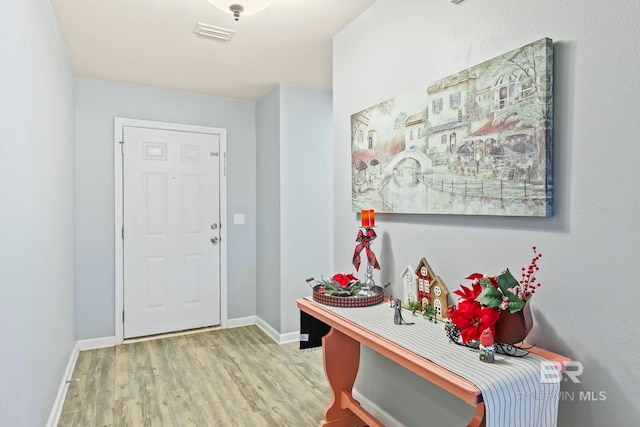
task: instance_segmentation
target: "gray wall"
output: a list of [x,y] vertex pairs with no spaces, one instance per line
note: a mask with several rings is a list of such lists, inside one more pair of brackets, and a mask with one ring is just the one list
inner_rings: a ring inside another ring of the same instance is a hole
[[46,424],[68,361],[75,344],[73,311],[74,251],[73,82],[72,70],[49,1],[2,1],[0,5],[0,360],[0,426],[41,426]]
[[327,277],[332,275],[333,247],[333,231],[332,156],[332,96],[330,92],[289,85],[280,85],[281,107],[281,140],[280,163],[281,189],[282,293],[281,298],[282,334],[299,330],[299,312],[294,304],[296,298],[312,294],[304,280],[311,276],[318,278],[323,275]]
[[[536,245],[543,253],[539,277],[543,285],[532,301],[536,324],[529,338],[540,346],[564,354],[585,365],[580,384],[563,382],[563,390],[576,393],[574,402],[566,396],[560,400],[559,426],[635,425],[640,416],[639,393],[640,340],[637,311],[640,244],[638,221],[640,186],[637,175],[640,93],[637,77],[640,68],[639,3],[635,1],[609,2],[574,0],[559,2],[552,0],[466,0],[456,6],[447,1],[427,2],[420,0],[380,0],[334,38],[334,229],[336,270],[349,268],[358,221],[351,209],[350,170],[350,114],[411,90],[424,89],[431,82],[541,38],[550,36],[554,41],[555,121],[554,125],[555,215],[550,218],[512,218],[383,214],[376,216],[380,238],[375,244],[380,255],[382,281],[393,281],[395,295],[401,293],[399,275],[404,267],[425,257],[451,290],[455,290],[468,274],[479,271],[491,273],[528,264],[531,246]],[[437,417],[435,425],[463,425],[471,417],[471,409],[378,356],[365,352],[356,388],[406,425],[423,425],[425,418]],[[591,402],[579,399],[579,391],[605,392],[606,400]]]
[[259,214],[257,218],[257,285],[256,294],[257,302],[256,312],[257,316],[279,332],[281,327],[280,310],[281,261],[280,218],[281,213],[280,202],[280,88],[276,87],[258,102],[256,106],[256,127],[257,141],[256,154],[257,162],[256,166],[257,184],[257,210]]
[[332,161],[331,132],[332,98],[330,92],[284,84],[280,84],[257,103],[257,142],[258,210],[260,214],[258,226],[258,300],[257,315],[282,334],[292,333],[299,330],[299,313],[295,305],[295,299],[310,294],[310,290],[304,280],[311,276],[331,276],[332,252]]
[[[216,127],[227,129],[227,204],[228,216],[224,225],[228,228],[228,315],[230,319],[255,315],[256,254],[255,247],[256,214],[255,103],[235,100],[78,78],[75,83],[76,95],[75,112],[76,234],[76,339],[114,336],[115,307],[114,216],[114,116]],[[245,213],[245,225],[233,225],[233,213]]]

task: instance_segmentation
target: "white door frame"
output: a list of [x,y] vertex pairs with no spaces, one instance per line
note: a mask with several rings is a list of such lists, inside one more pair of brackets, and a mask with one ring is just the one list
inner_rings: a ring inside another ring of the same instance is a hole
[[123,316],[124,304],[123,300],[124,290],[124,261],[123,240],[122,236],[123,224],[123,175],[122,148],[121,144],[124,126],[156,129],[220,135],[220,143],[219,167],[220,173],[219,179],[220,191],[220,276],[220,328],[226,328],[228,320],[227,303],[227,237],[226,174],[226,129],[219,128],[189,125],[115,117],[114,149],[115,169],[115,226],[114,230],[115,244],[115,336],[116,345],[124,342],[124,329]]

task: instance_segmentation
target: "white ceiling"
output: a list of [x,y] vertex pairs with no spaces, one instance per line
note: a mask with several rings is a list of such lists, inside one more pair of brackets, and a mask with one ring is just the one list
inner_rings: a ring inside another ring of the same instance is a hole
[[[51,0],[77,77],[132,84],[246,100],[258,100],[279,83],[284,83],[329,90],[332,86],[332,37],[372,4],[376,0],[277,0],[275,4],[254,15],[241,16],[239,21],[234,21],[233,16],[218,9],[205,0]],[[198,22],[237,31],[232,40],[227,42],[197,35],[193,31]]]

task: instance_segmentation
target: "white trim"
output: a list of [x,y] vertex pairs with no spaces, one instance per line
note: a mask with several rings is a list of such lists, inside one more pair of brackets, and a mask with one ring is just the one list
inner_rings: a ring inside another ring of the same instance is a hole
[[115,344],[120,344],[124,342],[124,326],[122,320],[124,287],[123,274],[123,249],[121,231],[123,226],[122,181],[123,168],[120,142],[123,135],[123,128],[127,126],[210,134],[220,135],[220,143],[219,167],[220,173],[219,181],[220,189],[220,268],[220,324],[218,328],[226,328],[228,320],[227,285],[227,229],[229,225],[227,221],[227,183],[226,158],[227,152],[226,148],[227,136],[226,129],[200,126],[115,117],[114,122],[115,127],[114,134],[114,151],[115,169],[114,173],[115,191],[115,226],[114,230],[115,250]]
[[227,325],[228,328],[234,328],[248,326],[257,324],[256,323],[256,316],[248,316],[240,318],[229,319]]
[[232,328],[254,325],[258,326],[265,333],[278,344],[284,344],[299,341],[300,335],[299,331],[283,334],[280,333],[268,323],[259,317],[255,316],[248,316],[240,318],[229,319],[227,327]]
[[280,337],[279,344],[284,344],[288,343],[297,342],[300,340],[300,332],[298,331],[297,331],[285,334],[281,334]]
[[280,335],[278,331],[276,330],[270,325],[262,319],[260,317],[256,317],[256,325],[271,338],[277,343],[280,343]]
[[255,320],[255,324],[272,339],[279,344],[284,344],[299,341],[300,333],[299,331],[283,334],[279,333],[278,331],[265,321],[259,317],[256,316]]
[[57,395],[52,407],[49,418],[46,425],[48,427],[57,427],[62,411],[67,392],[68,386],[67,379],[71,379],[73,374],[79,353],[78,343],[76,343],[72,351],[60,384]]
[[91,350],[109,347],[112,347],[116,345],[116,339],[114,335],[109,337],[105,337],[89,339],[77,340],[77,346],[80,351]]
[[[213,331],[223,329],[219,326],[212,326],[214,327],[201,328],[192,330],[172,332],[171,333],[155,335],[151,336],[124,340],[122,344],[127,344],[131,343],[151,340],[199,333]],[[115,346],[117,345],[115,336],[108,337],[79,340],[77,342],[77,346],[80,351],[91,350]],[[257,317],[253,316],[241,317],[243,318],[228,319],[227,328],[234,328],[255,325]]]
[[222,328],[219,326],[211,326],[213,327],[208,327],[189,330],[179,331],[142,337],[129,339],[124,340],[122,344],[128,344],[166,338],[180,336],[188,335],[207,332],[218,330]]
[[363,396],[355,387],[352,391],[352,394],[355,399],[361,403],[361,406],[374,416],[382,425],[390,427],[406,427],[406,426],[390,414],[369,399]]

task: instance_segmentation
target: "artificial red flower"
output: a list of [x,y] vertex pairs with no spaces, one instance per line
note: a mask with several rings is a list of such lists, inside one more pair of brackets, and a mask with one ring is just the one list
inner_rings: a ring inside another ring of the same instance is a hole
[[490,282],[494,288],[499,289],[498,278],[498,276],[488,276],[487,278]]
[[495,332],[494,326],[500,316],[499,312],[493,308],[485,307],[483,308],[479,302],[471,301],[462,301],[459,305],[458,309],[452,313],[451,320],[461,332],[463,343],[466,343],[474,339],[478,339],[482,331],[488,328],[494,336]]
[[[481,279],[487,280],[490,282],[493,287],[497,289],[499,288],[498,281],[498,276],[491,276],[485,275],[478,273],[474,273],[467,277],[467,279],[474,281],[471,283],[480,283]],[[486,286],[486,283],[483,285]]]
[[337,283],[342,287],[347,287],[352,281],[356,281],[359,279],[352,274],[336,274],[330,279],[333,281]]
[[478,279],[478,280],[484,277],[484,275],[480,273],[474,273],[470,275],[465,279],[471,280],[475,280]]
[[[453,292],[458,295],[465,301],[474,301],[482,292],[482,288],[478,280],[472,279],[473,280],[471,289],[463,285],[460,285],[463,290],[457,290]],[[473,275],[468,277],[469,280]],[[479,276],[482,277],[482,275]]]

